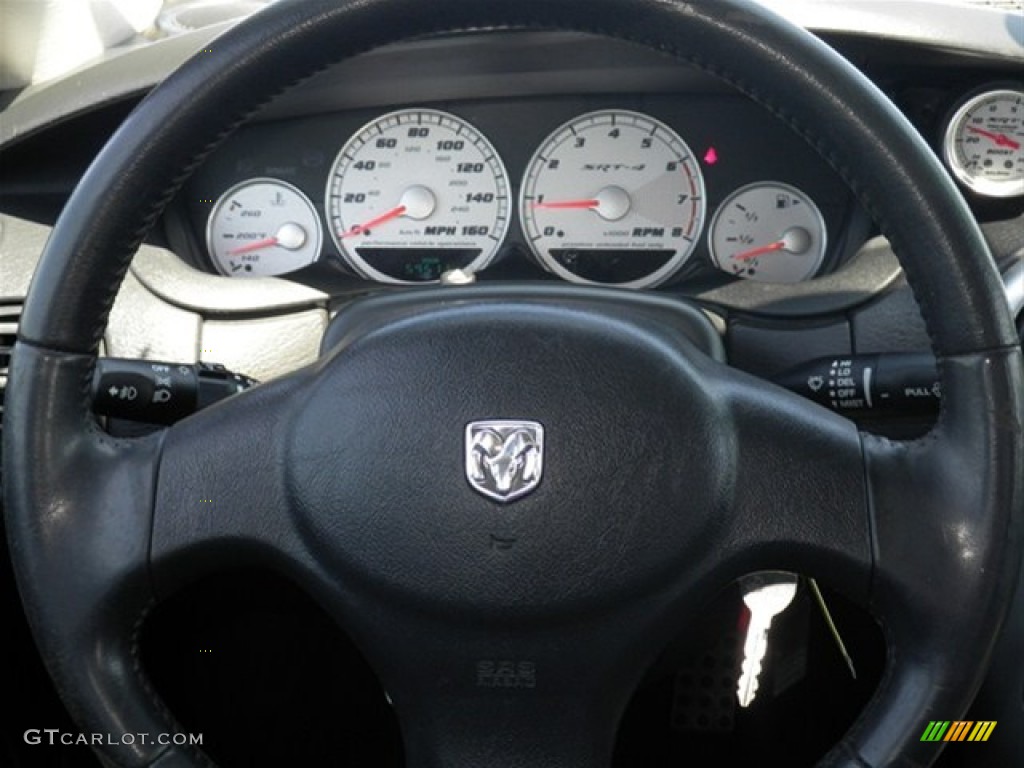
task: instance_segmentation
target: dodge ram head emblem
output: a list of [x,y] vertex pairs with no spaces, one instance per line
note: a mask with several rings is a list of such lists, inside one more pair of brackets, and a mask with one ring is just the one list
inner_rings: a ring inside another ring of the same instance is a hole
[[542,476],[544,430],[542,424],[531,421],[506,420],[491,420],[467,423],[465,435],[465,466],[467,478],[471,486],[480,493],[501,502],[508,502],[529,493],[537,487]]

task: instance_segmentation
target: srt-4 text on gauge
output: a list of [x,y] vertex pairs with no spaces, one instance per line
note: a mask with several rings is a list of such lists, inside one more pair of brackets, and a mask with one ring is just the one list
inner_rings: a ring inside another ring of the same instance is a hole
[[542,144],[529,163],[520,197],[520,215],[532,251],[545,268],[571,282],[613,284],[633,288],[652,287],[672,277],[690,256],[700,235],[705,211],[703,179],[695,157],[680,137],[666,125],[639,112],[609,110],[583,114],[554,131]]

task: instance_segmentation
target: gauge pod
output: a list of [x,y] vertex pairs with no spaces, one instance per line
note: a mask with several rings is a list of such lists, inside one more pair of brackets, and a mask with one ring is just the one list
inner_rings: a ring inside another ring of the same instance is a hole
[[1019,86],[978,91],[964,100],[955,110],[947,125],[943,140],[944,159],[957,179],[968,188],[981,195],[1003,198],[1024,195],[1024,91]]
[[339,153],[329,173],[325,201],[331,235],[345,263],[359,275],[380,282],[397,284],[435,282],[446,272],[458,269],[470,273],[481,271],[493,260],[507,230],[509,217],[509,186],[506,171],[496,151],[483,135],[463,119],[437,110],[409,109],[386,114],[370,122],[349,139]]
[[521,220],[533,254],[547,270],[573,283],[611,284],[632,288],[649,288],[671,278],[691,255],[701,232],[705,213],[704,184],[698,163],[687,145],[670,127],[647,115],[623,110],[606,110],[581,115],[555,130],[534,153],[524,179],[520,201]]
[[291,184],[271,178],[253,178],[229,188],[215,203],[207,222],[206,241],[211,260],[221,274],[233,277],[273,276],[295,271],[316,261],[320,256],[322,233],[319,215],[308,197]]
[[823,260],[827,241],[826,226],[821,213],[810,197],[796,187],[776,181],[762,181],[744,186],[730,194],[718,208],[709,230],[709,248],[714,262],[719,269],[742,278],[775,283],[795,283],[814,277]]

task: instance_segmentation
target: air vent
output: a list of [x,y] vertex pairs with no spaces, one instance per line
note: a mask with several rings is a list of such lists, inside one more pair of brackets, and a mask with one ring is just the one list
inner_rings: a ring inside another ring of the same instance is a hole
[[[0,437],[2,437],[3,406],[12,349],[15,342],[18,324],[22,308],[21,303],[6,302],[0,301]],[[2,488],[2,474],[0,474],[0,488]]]

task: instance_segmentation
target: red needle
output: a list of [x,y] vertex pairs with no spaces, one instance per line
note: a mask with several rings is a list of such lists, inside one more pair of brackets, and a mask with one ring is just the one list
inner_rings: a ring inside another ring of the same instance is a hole
[[992,140],[997,146],[1004,147],[1008,147],[1015,150],[1020,149],[1021,145],[1020,143],[1010,138],[1004,134],[998,134],[979,128],[972,126],[967,126],[967,130],[976,133]]
[[229,255],[238,255],[273,246],[279,243],[278,237],[272,236],[231,249],[228,252]]
[[785,242],[781,240],[768,245],[757,247],[735,254],[733,258],[745,261],[767,253],[783,250],[786,246]]
[[591,209],[599,207],[600,201],[596,199],[581,199],[579,200],[573,200],[550,202],[533,202],[532,208],[562,209]]
[[405,214],[408,206],[400,205],[362,224],[354,226],[346,232],[341,235],[342,239],[360,234],[390,220],[397,218]]

